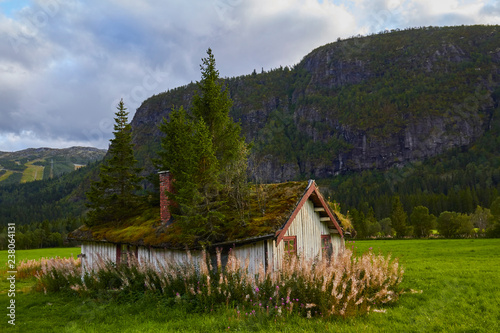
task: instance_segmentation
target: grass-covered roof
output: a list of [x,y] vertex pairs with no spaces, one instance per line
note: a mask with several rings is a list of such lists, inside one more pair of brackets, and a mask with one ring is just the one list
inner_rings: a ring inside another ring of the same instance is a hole
[[[292,213],[308,187],[308,181],[299,181],[275,184],[253,185],[251,189],[247,207],[243,218],[233,211],[229,210],[221,212],[227,217],[221,231],[222,237],[214,242],[238,242],[261,236],[272,235],[282,228]],[[91,227],[83,226],[70,234],[72,238],[82,241],[102,241],[159,247],[183,248],[187,246],[196,246],[197,243],[195,239],[186,238],[182,233],[181,229],[175,222],[167,226],[161,223],[159,207],[145,210],[141,215],[129,219],[119,224],[113,223],[104,224]]]

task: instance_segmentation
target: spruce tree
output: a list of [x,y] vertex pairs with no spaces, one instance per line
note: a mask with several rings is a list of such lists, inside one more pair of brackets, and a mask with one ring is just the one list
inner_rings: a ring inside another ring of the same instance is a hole
[[90,209],[87,215],[87,225],[94,225],[104,223],[111,221],[120,221],[137,213],[137,209],[141,202],[141,197],[136,193],[140,188],[140,182],[143,178],[139,175],[141,168],[136,167],[137,161],[134,156],[131,130],[131,126],[128,122],[128,113],[125,107],[122,99],[118,105],[115,119],[114,132],[114,139],[109,140],[111,141],[107,156],[100,168],[99,176],[100,180],[92,182],[90,190],[86,193],[89,202],[86,204]]
[[184,239],[190,242],[196,235],[205,240],[217,237],[217,226],[222,216],[216,213],[221,204],[217,199],[219,193],[220,185],[218,178],[218,162],[215,156],[211,138],[207,127],[202,119],[196,120],[181,107],[172,111],[168,122],[164,120],[159,129],[166,135],[162,140],[162,149],[159,153],[158,167],[169,171],[174,176],[173,193],[166,193],[175,204],[171,209],[176,222],[182,225]]
[[392,212],[390,217],[392,224],[393,229],[396,231],[396,235],[399,239],[407,235],[407,226],[406,222],[407,218],[407,215],[401,203],[399,196],[393,198],[392,208]]
[[247,187],[247,163],[248,149],[244,139],[240,136],[241,128],[229,115],[232,102],[220,81],[219,74],[215,67],[215,60],[210,48],[201,66],[202,78],[198,84],[199,90],[193,99],[193,106],[189,113],[182,108],[172,110],[167,121],[165,118],[159,129],[166,135],[162,140],[162,150],[158,153],[159,158],[156,162],[158,168],[170,171],[174,179],[174,193],[167,193],[175,204],[173,218],[183,227],[183,235],[190,237],[189,241],[208,242],[224,239],[220,229],[227,227],[223,213],[228,208],[239,212],[242,223]]
[[247,174],[248,147],[244,139],[241,135],[241,128],[239,124],[233,121],[229,114],[232,105],[232,101],[228,95],[228,91],[223,85],[216,66],[215,58],[210,47],[207,51],[207,57],[202,60],[202,65],[200,65],[202,77],[198,85],[199,90],[193,99],[192,114],[198,119],[203,119],[211,135],[216,157],[219,163],[219,168],[220,172],[219,177],[222,187],[223,194],[228,196],[230,202],[234,205],[236,209],[242,209],[242,202],[245,195]]

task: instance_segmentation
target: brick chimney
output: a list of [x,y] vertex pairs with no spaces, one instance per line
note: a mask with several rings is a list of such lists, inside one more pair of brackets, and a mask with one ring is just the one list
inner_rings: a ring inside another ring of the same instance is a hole
[[169,171],[159,171],[160,191],[160,210],[161,222],[166,225],[171,224],[171,210],[170,212],[171,201],[168,199],[167,192],[172,194],[173,190],[172,177]]

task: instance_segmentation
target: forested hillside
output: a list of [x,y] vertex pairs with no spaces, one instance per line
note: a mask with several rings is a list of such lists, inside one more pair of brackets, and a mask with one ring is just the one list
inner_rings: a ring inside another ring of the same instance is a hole
[[75,170],[90,163],[101,160],[106,155],[106,150],[89,147],[72,147],[64,149],[40,148],[32,148],[14,152],[0,152],[0,186],[22,183],[39,180],[52,178]]
[[[347,172],[386,168],[436,156],[452,148],[469,146],[489,129],[498,94],[500,55],[500,39],[497,26],[454,27],[411,29],[337,41],[314,50],[293,68],[286,67],[240,77],[227,79],[226,83],[233,101],[232,116],[240,121],[247,140],[254,143],[250,167],[253,176],[267,183],[307,177],[324,178]],[[168,115],[173,106],[189,106],[196,86],[192,84],[150,98],[139,108],[132,122],[135,133],[134,139],[139,155],[147,161],[149,156],[159,149],[159,131],[156,125]]]
[[[454,218],[463,226],[455,231],[457,235],[468,235],[473,218],[482,212],[491,220],[490,211],[500,190],[500,43],[499,26],[460,26],[410,29],[342,40],[317,48],[292,67],[255,71],[248,75],[223,80],[233,102],[230,114],[234,119],[240,121],[242,132],[251,147],[249,170],[251,181],[274,182],[315,178],[334,201],[340,203],[343,211],[349,211],[361,236],[393,234],[390,221],[405,218],[407,230],[401,228],[398,234],[419,235],[426,233],[412,222],[424,206],[434,218],[433,229],[445,222],[446,215],[439,219],[444,211],[454,212]],[[74,175],[20,186],[0,187],[0,201],[2,209],[8,209],[2,222],[39,223],[72,216],[76,217],[83,212],[84,191],[93,168],[85,168]],[[162,136],[158,126],[174,107],[190,108],[198,86],[191,84],[153,96],[144,101],[132,120],[133,139],[135,155],[149,180],[155,180],[157,176],[151,160],[157,157]],[[472,225],[482,233],[487,225],[483,220]],[[461,218],[468,214],[468,222]]]

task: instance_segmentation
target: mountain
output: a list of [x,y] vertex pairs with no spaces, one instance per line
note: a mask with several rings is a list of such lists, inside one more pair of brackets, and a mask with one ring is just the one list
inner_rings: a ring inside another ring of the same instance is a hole
[[[446,210],[470,212],[477,204],[487,208],[500,191],[500,84],[500,26],[459,26],[410,29],[342,40],[315,49],[292,68],[284,67],[224,80],[233,102],[231,116],[240,122],[247,141],[252,143],[250,170],[253,179],[259,182],[274,182],[315,178],[344,209],[354,208],[378,219],[390,216],[392,195],[399,195],[408,216],[415,205],[425,205],[434,215]],[[84,211],[83,199],[90,179],[97,176],[98,166],[94,164],[77,172],[38,182],[0,187],[1,224],[17,219],[23,223],[78,215]],[[131,122],[137,159],[152,181],[157,176],[151,160],[159,149],[161,136],[158,127],[163,118],[167,118],[173,107],[185,106],[188,110],[197,87],[191,84],[153,96],[142,103]],[[37,213],[28,216],[27,210]]]
[[[306,177],[324,178],[348,171],[360,171],[373,168],[382,169],[435,156],[452,148],[469,146],[490,127],[493,111],[497,104],[500,57],[499,26],[456,27],[412,29],[337,41],[314,50],[292,69],[285,67],[262,73],[227,79],[226,84],[234,103],[231,116],[240,121],[247,140],[254,142],[251,167],[254,176],[265,181],[281,181]],[[145,101],[138,110],[132,122],[135,144],[143,159],[159,148],[159,132],[157,126],[163,117],[167,118],[172,106],[189,107],[196,86],[192,84],[153,97]]]
[[63,149],[41,148],[31,148],[14,152],[0,152],[0,186],[50,178],[73,171],[90,163],[102,160],[106,154],[106,150],[89,147],[72,147]]

